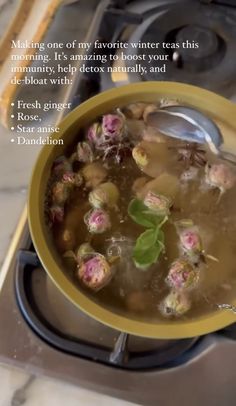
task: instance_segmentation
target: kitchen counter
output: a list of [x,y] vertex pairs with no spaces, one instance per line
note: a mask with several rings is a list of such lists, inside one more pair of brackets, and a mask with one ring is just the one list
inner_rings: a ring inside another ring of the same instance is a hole
[[[27,406],[63,406],[66,404],[69,406],[79,405],[84,406],[109,406],[127,406],[132,404],[130,403],[108,397],[80,388],[44,377],[36,377],[27,372],[27,364],[24,371],[18,370],[4,365],[0,365],[0,380],[1,384],[0,399],[0,406],[18,406],[22,405]],[[9,245],[21,213],[26,202],[28,186],[32,168],[36,159],[40,147],[36,146],[20,146],[10,142],[11,133],[2,127],[0,127],[0,196],[0,219],[1,223],[0,244],[0,261],[2,266]],[[0,347],[1,345],[1,334],[0,336]]]

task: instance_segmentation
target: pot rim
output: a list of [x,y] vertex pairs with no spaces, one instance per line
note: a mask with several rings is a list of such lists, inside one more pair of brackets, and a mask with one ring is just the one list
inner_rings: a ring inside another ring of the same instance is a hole
[[[204,316],[190,320],[179,320],[175,321],[171,320],[150,322],[139,321],[113,312],[94,302],[75,286],[66,276],[61,270],[58,262],[52,254],[46,241],[42,218],[42,208],[39,203],[40,201],[40,183],[42,179],[44,167],[50,156],[54,145],[45,145],[42,149],[35,164],[30,183],[28,198],[28,216],[30,232],[33,243],[42,264],[45,269],[52,280],[64,295],[80,309],[100,322],[117,330],[144,337],[164,339],[174,339],[187,338],[201,335],[218,330],[236,321],[236,315],[229,311],[225,310],[214,311]],[[142,95],[152,95],[156,92],[158,99],[162,97],[187,98],[194,104],[203,105],[206,99],[211,107],[211,112],[215,112],[215,107],[220,105],[221,117],[227,122],[236,130],[236,126],[233,125],[236,112],[236,106],[228,100],[220,96],[206,90],[190,85],[174,82],[145,82],[143,83],[135,83],[120,87],[108,90],[89,99],[83,103],[66,116],[60,125],[60,132],[49,135],[55,139],[59,139],[80,117],[85,116],[92,110],[96,109],[97,106],[104,106],[112,100],[117,100],[121,98],[128,98],[131,94],[133,99],[137,101],[142,100]],[[236,306],[236,297],[232,304]]]

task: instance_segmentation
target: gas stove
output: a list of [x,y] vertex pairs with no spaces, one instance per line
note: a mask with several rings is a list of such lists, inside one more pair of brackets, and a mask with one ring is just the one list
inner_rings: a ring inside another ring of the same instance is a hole
[[[236,61],[234,57],[236,50],[236,3],[234,9],[223,5],[216,5],[214,1],[207,5],[203,2],[194,0],[187,1],[144,1],[131,2],[129,10],[142,16],[142,21],[134,25],[125,25],[113,38],[132,43],[159,43],[158,48],[134,48],[130,46],[125,50],[127,54],[143,54],[147,56],[145,63],[148,69],[149,62],[148,55],[154,54],[156,59],[165,57],[166,65],[165,72],[159,71],[150,74],[147,68],[147,73],[141,77],[137,74],[127,74],[122,83],[135,82],[141,80],[151,80],[172,81],[188,83],[208,89],[228,97],[234,95],[236,87],[235,76]],[[180,43],[180,48],[163,48],[162,43]],[[136,62],[127,60],[125,62],[129,67]]]
[[162,340],[148,339],[124,334],[103,325],[81,312],[63,296],[50,280],[42,268],[32,245],[27,224],[27,212],[25,208],[11,245],[10,250],[1,274],[0,315],[1,342],[0,347],[0,361],[19,367],[38,375],[49,376],[145,406],[164,405],[172,404],[174,398],[177,406],[190,404],[194,406],[201,404],[213,406],[234,405],[235,401],[236,347],[236,324],[214,334],[182,340]]
[[[216,333],[184,340],[155,340],[132,336],[114,330],[92,319],[80,311],[63,296],[50,280],[40,264],[30,238],[27,222],[27,212],[25,208],[16,231],[0,276],[0,327],[1,331],[0,350],[0,361],[20,367],[37,374],[47,375],[142,405],[168,405],[174,402],[176,406],[185,405],[233,406],[235,402],[236,349],[236,324]],[[236,82],[235,71],[236,27],[236,9],[230,0],[214,1],[209,4],[196,0],[176,1],[116,1],[102,0],[95,10],[95,1],[80,0],[61,10],[53,23],[45,41],[56,37],[56,19],[58,28],[62,20],[69,40],[69,26],[73,40],[74,33],[70,18],[81,9],[90,23],[88,31],[84,25],[80,33],[80,40],[91,42],[97,39],[101,41],[159,42],[196,41],[203,44],[198,51],[169,50],[167,72],[141,78],[136,74],[79,74],[74,77],[72,85],[62,94],[56,87],[50,95],[50,101],[72,101],[74,107],[90,97],[106,89],[128,83],[143,80],[169,80],[195,84],[234,99]],[[39,88],[32,93],[22,87],[18,96],[27,102],[41,97]],[[55,120],[59,121],[64,113],[60,113]],[[65,15],[69,20],[66,26]]]

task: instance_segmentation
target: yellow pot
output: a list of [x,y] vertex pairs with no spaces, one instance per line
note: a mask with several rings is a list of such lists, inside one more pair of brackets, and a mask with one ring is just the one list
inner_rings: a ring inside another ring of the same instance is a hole
[[[225,140],[224,149],[231,151],[236,149],[236,106],[226,99],[208,91],[193,86],[171,82],[147,82],[143,83],[136,83],[104,92],[86,101],[68,115],[60,125],[60,131],[51,136],[55,139],[63,138],[65,145],[48,145],[44,146],[35,165],[30,185],[28,205],[28,212],[30,231],[35,248],[42,263],[48,274],[63,294],[79,308],[95,319],[118,330],[141,336],[164,339],[175,338],[186,338],[205,334],[222,328],[236,321],[236,316],[232,312],[220,310],[210,311],[206,314],[191,321],[177,320],[167,320],[151,322],[144,322],[128,315],[122,316],[106,309],[95,302],[76,286],[72,282],[61,269],[60,259],[50,238],[44,218],[44,200],[46,187],[50,173],[51,166],[55,157],[63,154],[66,147],[72,143],[77,133],[79,128],[93,121],[99,116],[116,108],[134,102],[142,101],[147,102],[156,102],[162,98],[177,98],[187,104],[202,110],[206,113],[219,119],[222,123],[230,126],[232,130],[224,134]],[[235,299],[232,304],[236,306],[236,292]]]

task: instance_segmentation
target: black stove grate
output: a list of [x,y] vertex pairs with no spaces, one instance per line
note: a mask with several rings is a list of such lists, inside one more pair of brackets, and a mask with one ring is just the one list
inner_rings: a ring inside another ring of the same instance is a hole
[[113,348],[108,347],[78,339],[78,338],[68,335],[57,329],[48,321],[38,306],[33,294],[32,283],[32,277],[36,272],[46,274],[44,270],[41,266],[37,254],[33,251],[21,250],[18,255],[18,259],[15,274],[15,290],[18,305],[23,316],[30,328],[43,340],[56,349],[72,355],[114,367],[130,370],[142,371],[155,369],[172,368],[180,365],[192,358],[195,351],[201,341],[201,338],[195,338],[176,340],[168,340],[168,344],[165,349],[142,351],[134,351],[130,350],[128,344],[130,336],[124,332],[120,334]]

